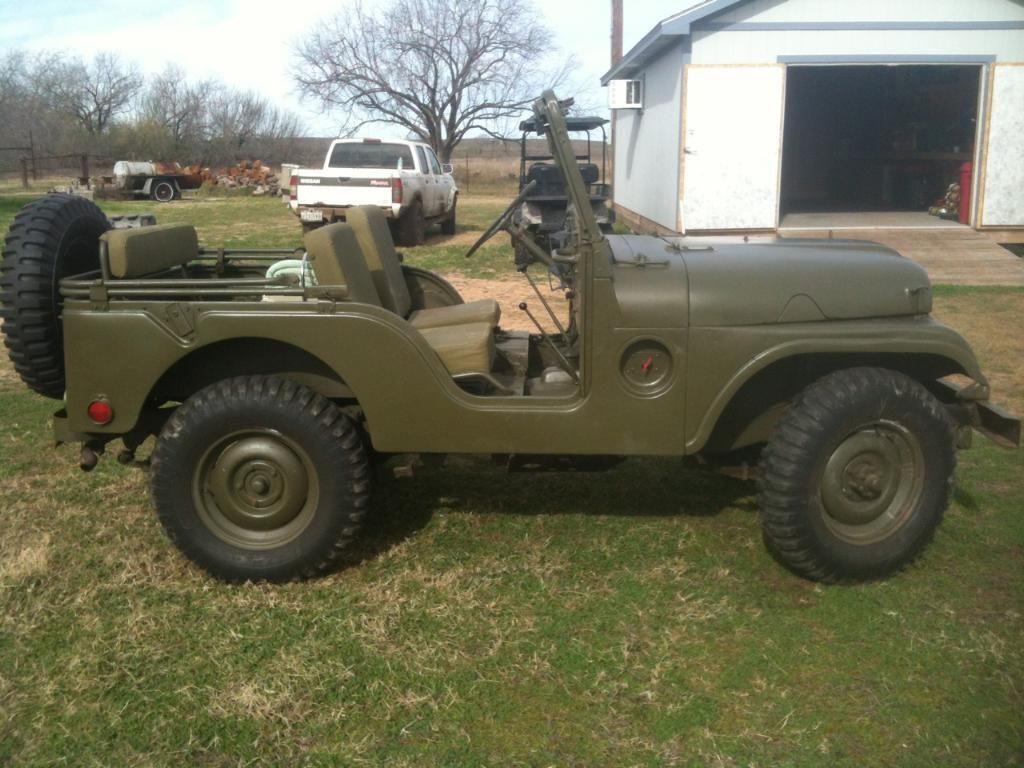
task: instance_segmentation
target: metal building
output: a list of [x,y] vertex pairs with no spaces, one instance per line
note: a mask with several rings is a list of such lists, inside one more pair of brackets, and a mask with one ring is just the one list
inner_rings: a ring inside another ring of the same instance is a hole
[[[691,233],[770,232],[815,222],[925,222],[930,207],[1004,242],[1024,240],[1024,1],[1008,0],[706,0],[660,22],[601,79],[609,88],[615,129],[614,194],[620,217],[650,229]],[[953,183],[962,184],[959,204],[945,205]]]

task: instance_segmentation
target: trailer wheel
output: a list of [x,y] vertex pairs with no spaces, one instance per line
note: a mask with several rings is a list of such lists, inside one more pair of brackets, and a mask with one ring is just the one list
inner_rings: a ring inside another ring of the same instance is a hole
[[162,179],[155,182],[151,189],[151,197],[154,201],[161,202],[169,202],[176,198],[177,192],[175,184],[168,180]]
[[14,218],[4,241],[2,264],[0,268],[0,315],[3,319],[2,331],[10,359],[22,380],[29,388],[42,395],[58,399],[63,397],[65,386],[62,324],[60,318],[63,301],[59,292],[59,283],[62,278],[99,269],[98,251],[99,237],[111,227],[108,219],[94,203],[81,197],[61,193],[47,195],[23,207]]

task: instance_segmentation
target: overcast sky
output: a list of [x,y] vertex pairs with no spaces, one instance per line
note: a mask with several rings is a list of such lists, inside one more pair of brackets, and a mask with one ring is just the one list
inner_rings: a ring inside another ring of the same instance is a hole
[[[52,49],[89,57],[101,50],[112,51],[138,63],[146,73],[161,71],[169,61],[178,63],[193,79],[215,76],[231,86],[257,91],[272,101],[299,114],[312,135],[331,135],[338,123],[319,112],[315,104],[299,100],[289,76],[293,46],[318,20],[332,15],[346,5],[346,0],[13,0],[0,0],[0,53],[17,48],[28,50]],[[565,52],[574,54],[580,63],[580,80],[591,85],[587,103],[605,104],[605,96],[598,82],[609,62],[610,0],[541,0],[536,3]],[[692,4],[694,0],[625,0],[625,51],[662,19]]]

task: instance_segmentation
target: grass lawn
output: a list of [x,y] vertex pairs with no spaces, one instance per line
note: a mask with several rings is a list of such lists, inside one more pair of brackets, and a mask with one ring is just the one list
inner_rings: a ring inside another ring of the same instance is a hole
[[[104,459],[93,474],[80,473],[73,448],[52,448],[48,419],[57,404],[26,392],[5,360],[0,368],[0,766],[167,766],[1020,766],[1024,757],[1024,454],[996,449],[981,439],[961,456],[955,500],[935,540],[918,564],[886,582],[854,587],[825,587],[797,579],[774,562],[761,544],[752,484],[692,470],[673,460],[632,460],[605,474],[507,475],[484,459],[451,457],[445,468],[379,487],[370,529],[343,569],[321,581],[283,586],[224,587],[191,567],[167,542],[148,504],[145,472]],[[993,378],[998,400],[1024,412],[1024,290],[939,288],[935,314],[967,335]],[[297,245],[299,227],[278,200],[240,198],[174,203],[104,203],[108,211],[156,210],[159,221],[194,221],[207,244]],[[503,198],[463,201],[460,233],[408,252],[410,262],[479,277],[512,276],[509,247],[493,244],[468,263],[460,257],[478,230],[503,208]],[[26,199],[0,192],[0,228]]]

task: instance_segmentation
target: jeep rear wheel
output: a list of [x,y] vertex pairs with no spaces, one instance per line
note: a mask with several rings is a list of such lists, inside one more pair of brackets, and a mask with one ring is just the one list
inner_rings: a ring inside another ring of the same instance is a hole
[[193,561],[218,578],[229,581],[264,580],[277,582],[314,576],[327,571],[358,531],[369,506],[370,473],[364,448],[354,423],[328,400],[289,380],[253,375],[219,382],[190,397],[169,419],[158,440],[152,460],[152,492],[159,519],[173,542]]
[[761,458],[759,492],[763,531],[771,550],[793,571],[811,579],[828,582],[865,580],[890,575],[915,559],[931,539],[947,507],[955,464],[954,429],[942,405],[919,383],[900,373],[876,368],[854,368],[830,374],[802,391],[776,426]]
[[63,340],[60,316],[63,300],[58,289],[61,278],[99,269],[99,237],[111,227],[108,219],[94,203],[81,197],[61,193],[48,195],[26,205],[17,213],[4,241],[2,264],[0,268],[0,315],[3,319],[2,331],[9,356],[23,382],[34,391],[45,396],[60,399],[65,390]]

